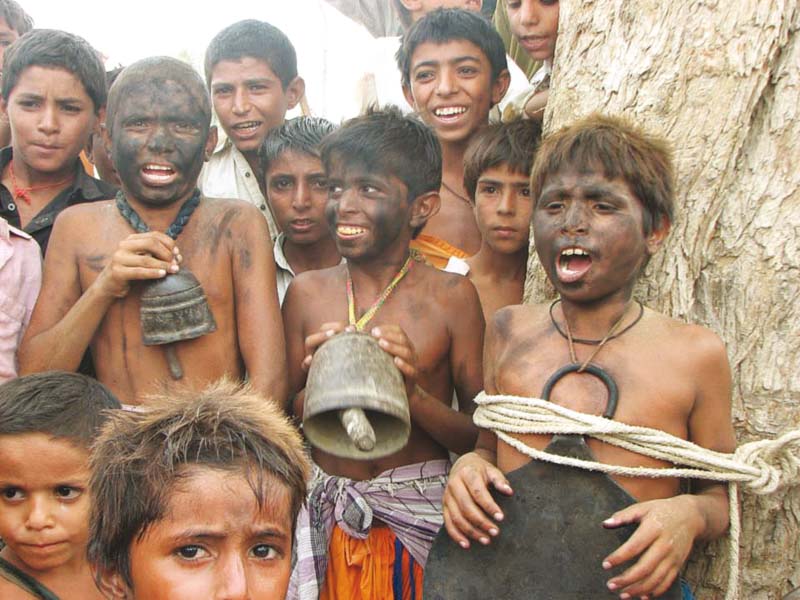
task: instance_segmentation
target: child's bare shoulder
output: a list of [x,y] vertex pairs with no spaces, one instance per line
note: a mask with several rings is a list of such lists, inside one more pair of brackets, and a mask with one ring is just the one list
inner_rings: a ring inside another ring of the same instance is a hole
[[517,336],[529,336],[531,331],[540,328],[543,322],[549,319],[549,305],[531,304],[522,304],[518,305],[509,305],[498,310],[487,325],[487,329],[493,334],[503,339],[510,339]]
[[94,223],[110,218],[115,217],[119,213],[114,199],[91,202],[81,203],[70,206],[61,211],[56,218],[56,223],[63,228],[69,226],[70,230],[76,226],[82,228]]
[[248,220],[257,216],[263,220],[261,212],[252,204],[244,200],[229,198],[203,197],[202,201],[198,207],[198,212],[205,214],[207,219],[216,220],[223,218],[230,220],[233,217]]
[[344,288],[342,282],[344,278],[345,266],[340,264],[329,268],[306,271],[295,276],[291,281],[290,288],[295,296],[299,294],[320,298],[324,297],[326,293],[335,289],[344,294]]
[[702,325],[690,323],[647,309],[646,310],[647,325],[642,334],[647,336],[647,343],[652,348],[662,346],[664,353],[674,357],[680,357],[681,361],[700,370],[721,368],[728,363],[727,351],[723,340],[712,330]]

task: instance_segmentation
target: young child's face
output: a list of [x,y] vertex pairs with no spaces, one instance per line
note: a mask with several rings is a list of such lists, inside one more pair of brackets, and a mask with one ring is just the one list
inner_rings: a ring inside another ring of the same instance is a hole
[[214,147],[209,135],[209,127],[198,97],[177,81],[132,84],[119,102],[114,115],[111,142],[112,159],[125,192],[143,203],[155,206],[164,206],[185,198],[194,190],[199,173],[205,159]]
[[551,60],[554,56],[558,30],[559,8],[559,0],[506,0],[506,8],[512,33],[533,60]]
[[88,534],[89,494],[87,489],[89,478],[88,451],[62,439],[55,439],[41,432],[0,436],[0,517],[0,538],[7,544],[2,556],[28,571],[49,571],[64,566],[79,566],[84,560]]
[[10,94],[8,102],[1,103],[10,123],[15,160],[24,162],[29,169],[43,173],[56,174],[72,170],[96,123],[95,106],[79,79],[72,73],[63,69],[37,66],[32,66],[23,70]]
[[251,57],[244,57],[239,60],[222,60],[212,68],[210,85],[213,105],[222,128],[235,146],[243,153],[252,153],[257,151],[269,131],[283,123],[287,110],[294,107],[299,99],[295,96],[294,89],[291,84],[284,90],[281,81],[268,64],[262,60]]
[[198,598],[250,598],[262,600],[284,600],[290,576],[293,532],[288,488],[278,482],[270,483],[263,507],[259,508],[250,485],[240,471],[228,471],[193,465],[186,469],[169,494],[164,518],[152,524],[141,539],[135,538],[130,548],[131,598],[142,600],[194,600]]
[[424,122],[434,129],[441,142],[455,143],[466,141],[477,131],[486,125],[491,107],[502,99],[507,87],[507,72],[492,83],[491,65],[488,58],[478,46],[466,40],[452,40],[441,44],[427,42],[420,45],[413,51],[409,75],[410,87],[404,90],[408,101],[420,115]]
[[608,296],[618,291],[632,287],[646,259],[656,251],[666,233],[663,227],[646,236],[644,232],[644,207],[624,180],[618,179],[609,180],[601,171],[580,172],[570,168],[566,168],[546,178],[541,195],[536,202],[533,217],[533,235],[540,260],[551,281],[562,296],[579,301],[587,301]]
[[475,211],[477,224],[483,239],[492,250],[504,254],[513,254],[528,246],[530,223],[533,205],[530,195],[529,179],[526,174],[513,171],[504,163],[483,171],[478,180],[475,195]]
[[310,245],[331,234],[325,216],[325,208],[328,197],[328,187],[324,169],[319,158],[301,152],[287,151],[271,162],[265,176],[267,196],[278,225],[288,240],[299,245]]
[[0,17],[0,81],[2,77],[2,64],[5,50],[15,41],[19,38],[18,32],[10,27],[7,22],[3,17]]
[[340,159],[332,162],[328,173],[329,197],[325,212],[339,252],[342,256],[352,259],[372,258],[380,255],[397,240],[403,230],[409,228],[410,208],[408,189],[399,178],[389,174],[375,172],[356,162],[346,163]]

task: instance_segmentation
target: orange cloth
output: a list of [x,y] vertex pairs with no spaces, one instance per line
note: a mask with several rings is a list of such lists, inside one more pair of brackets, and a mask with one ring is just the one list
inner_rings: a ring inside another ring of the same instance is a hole
[[[320,595],[320,600],[400,600],[395,598],[393,588],[393,575],[395,560],[395,545],[396,535],[386,526],[375,525],[370,530],[368,537],[364,540],[350,537],[336,525],[332,532],[329,548],[329,561],[323,589]],[[409,566],[412,560],[410,555],[404,548],[399,558],[402,562],[402,600],[412,600]],[[423,568],[415,562],[413,567],[415,590],[414,598],[422,600]]]
[[410,242],[410,248],[421,253],[429,263],[439,269],[444,269],[450,257],[454,257],[462,259],[468,258],[470,255],[445,241],[437,237],[424,234],[420,234]]

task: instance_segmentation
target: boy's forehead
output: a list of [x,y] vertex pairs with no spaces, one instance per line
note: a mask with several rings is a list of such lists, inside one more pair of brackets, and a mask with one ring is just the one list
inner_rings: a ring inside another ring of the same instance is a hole
[[67,480],[72,476],[88,475],[89,461],[89,450],[75,441],[41,432],[27,433],[0,435],[0,454],[3,458],[0,462],[0,478],[16,475],[32,482],[62,481]]
[[488,63],[489,59],[481,48],[469,40],[460,38],[455,38],[443,41],[424,41],[415,47],[411,56],[411,69],[415,68],[419,63],[445,63],[456,60],[471,59]]
[[270,161],[265,175],[284,170],[312,172],[323,172],[324,168],[320,157],[318,156],[290,148],[283,151]]
[[375,160],[369,160],[363,157],[343,156],[342,153],[334,153],[328,161],[326,171],[329,176],[344,180],[371,178],[375,179],[392,180],[402,183],[396,173],[392,172],[381,161]]
[[256,76],[263,77],[267,76],[274,79],[279,79],[272,66],[269,62],[260,57],[246,55],[236,58],[225,58],[218,61],[212,68],[210,77],[212,85],[218,80],[226,81],[233,78],[247,78]]
[[123,114],[133,110],[146,114],[156,114],[162,109],[168,108],[172,112],[177,112],[191,118],[201,120],[206,114],[204,98],[205,91],[199,92],[191,86],[184,85],[183,81],[167,79],[150,79],[144,78],[137,82],[131,82],[118,90],[119,99],[116,104],[117,111]]

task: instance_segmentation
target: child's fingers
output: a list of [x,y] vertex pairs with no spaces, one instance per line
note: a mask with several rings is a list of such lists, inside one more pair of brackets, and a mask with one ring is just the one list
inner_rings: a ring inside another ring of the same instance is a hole
[[631,537],[611,554],[604,559],[603,564],[603,569],[609,569],[629,561],[644,552],[657,538],[657,532],[646,526],[639,526]]
[[488,544],[491,536],[497,535],[499,531],[497,527],[486,515],[477,504],[473,495],[473,490],[460,479],[457,479],[448,494],[452,501],[447,503],[452,512],[451,517],[456,528],[466,536],[483,544]]

